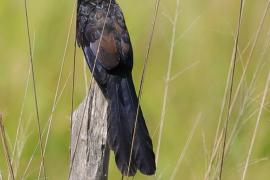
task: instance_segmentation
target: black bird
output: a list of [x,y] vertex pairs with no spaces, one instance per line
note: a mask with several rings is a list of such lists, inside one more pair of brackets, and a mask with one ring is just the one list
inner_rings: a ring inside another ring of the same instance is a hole
[[[108,102],[108,142],[110,149],[114,150],[116,163],[123,176],[134,176],[138,170],[147,175],[154,175],[156,170],[155,157],[151,139],[148,132],[140,106],[137,120],[136,131],[134,132],[138,104],[138,100],[132,78],[133,56],[132,47],[122,11],[117,3],[113,0],[78,0],[77,15],[77,42],[83,51],[89,67],[100,88]],[[134,133],[135,135],[133,148],[131,153],[132,140]],[[129,168],[130,154],[131,158],[130,166]]]

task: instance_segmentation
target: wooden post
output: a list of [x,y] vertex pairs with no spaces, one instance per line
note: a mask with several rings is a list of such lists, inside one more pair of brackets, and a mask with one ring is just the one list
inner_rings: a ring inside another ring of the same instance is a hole
[[[89,97],[84,100],[75,111],[73,115],[71,134],[71,162],[70,166],[72,166],[70,174],[70,180],[108,180],[109,149],[107,143],[107,102],[95,81],[94,80],[91,88]],[[73,165],[72,164],[72,157],[76,150]],[[78,136],[79,131],[81,131],[79,137]]]

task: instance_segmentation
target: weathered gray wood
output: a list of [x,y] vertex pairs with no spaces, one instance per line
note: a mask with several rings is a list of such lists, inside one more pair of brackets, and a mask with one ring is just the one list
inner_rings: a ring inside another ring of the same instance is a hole
[[[78,108],[73,114],[73,119],[71,133],[71,159],[73,155],[76,146],[77,138],[78,140],[77,147],[73,164],[71,171],[70,178],[72,180],[107,180],[108,177],[109,150],[106,143],[107,141],[107,103],[96,82],[93,82],[91,91],[90,96],[83,101]],[[78,139],[78,134],[81,128],[79,139]]]

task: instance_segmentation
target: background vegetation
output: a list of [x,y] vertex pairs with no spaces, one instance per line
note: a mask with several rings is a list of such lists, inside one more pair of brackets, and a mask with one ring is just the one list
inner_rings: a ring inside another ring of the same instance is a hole
[[[161,0],[160,8],[148,65],[141,103],[154,144],[156,150],[158,143],[159,128],[163,105],[165,82],[171,50],[172,54],[172,66],[168,88],[168,97],[165,108],[165,119],[161,142],[156,179],[204,179],[208,169],[211,157],[225,90],[234,46],[234,40],[238,20],[240,4],[240,0],[180,0],[179,13],[177,24],[172,24],[175,16],[176,0]],[[270,140],[270,96],[266,94],[266,100],[262,100],[270,65],[269,45],[270,41],[270,13],[267,13],[260,31],[259,27],[269,0],[246,0],[243,11],[243,17],[240,31],[237,58],[232,96],[236,98],[229,121],[227,140],[229,141],[225,155],[223,171],[223,179],[241,179],[257,119],[260,120],[245,179],[270,179]],[[0,55],[1,59],[0,72],[0,110],[3,114],[8,143],[11,154],[16,140],[16,133],[18,124],[21,118],[22,125],[18,134],[17,145],[13,159],[16,174],[19,180],[25,173],[25,179],[37,179],[40,165],[40,151],[33,152],[38,144],[38,135],[31,77],[27,88],[27,80],[29,76],[29,53],[23,0],[0,0]],[[73,10],[73,0],[28,0],[30,27],[39,107],[41,124],[42,129],[46,129],[48,120],[51,114],[58,79]],[[51,129],[45,156],[46,171],[49,179],[66,179],[68,174],[70,125],[69,118],[71,109],[72,69],[74,46],[74,22],[68,43],[60,88],[62,92],[53,115]],[[154,12],[155,0],[142,0],[130,1],[118,0],[124,12],[133,44],[135,59],[133,74],[138,89],[144,59],[146,52]],[[81,51],[78,50],[76,59],[75,102],[77,106],[85,96],[86,90],[84,71],[85,66]],[[220,147],[210,169],[210,178],[216,177],[219,171],[219,164],[222,151]],[[8,173],[1,143],[0,148],[0,178],[7,179]],[[110,164],[110,179],[120,179],[120,174],[115,165],[112,154]],[[221,119],[225,122],[228,103],[226,103],[224,112]],[[134,179],[152,179],[154,178],[138,175]],[[262,116],[258,118],[260,106],[263,102]],[[33,154],[33,158],[26,174],[27,164]],[[89,80],[90,75],[86,67],[86,72]],[[171,48],[172,38],[176,40]],[[240,83],[239,93],[235,92]],[[175,38],[173,38],[173,28],[175,28]],[[243,74],[247,64],[247,71]]]

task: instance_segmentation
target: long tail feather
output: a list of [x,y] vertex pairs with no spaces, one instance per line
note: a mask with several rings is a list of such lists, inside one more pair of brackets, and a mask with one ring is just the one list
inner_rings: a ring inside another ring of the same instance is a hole
[[134,139],[133,150],[130,165],[129,164],[132,141],[134,130],[137,112],[138,102],[136,94],[131,75],[125,76],[127,77],[112,76],[108,82],[107,91],[107,96],[109,101],[108,130],[108,141],[109,145],[114,152],[115,156],[116,163],[122,174],[128,176],[134,176],[138,168],[143,174],[152,175],[155,173],[156,168],[155,163],[155,158],[151,138],[150,138],[141,109],[139,108],[137,123]]

